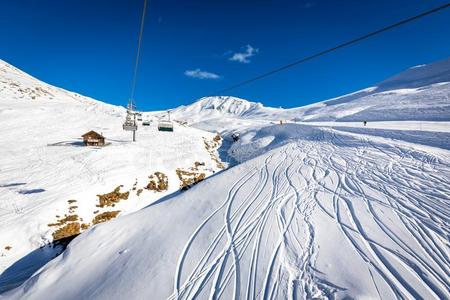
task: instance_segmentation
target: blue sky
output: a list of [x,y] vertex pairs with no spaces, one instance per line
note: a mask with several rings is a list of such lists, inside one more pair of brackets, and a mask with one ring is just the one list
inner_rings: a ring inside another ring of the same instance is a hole
[[[166,109],[185,104],[276,67],[285,64],[434,7],[444,4],[447,1],[399,0],[344,0],[338,1],[308,0],[304,1],[272,0],[249,1],[245,0],[150,0],[143,40],[141,62],[135,97],[139,109],[148,110]],[[51,84],[114,104],[125,105],[129,97],[143,0],[83,0],[71,1],[49,0],[2,0],[0,4],[0,58]],[[442,11],[374,38],[338,51],[228,93],[232,95],[263,103],[270,106],[295,107],[323,100],[367,87],[409,67],[446,58],[450,55],[450,9]]]

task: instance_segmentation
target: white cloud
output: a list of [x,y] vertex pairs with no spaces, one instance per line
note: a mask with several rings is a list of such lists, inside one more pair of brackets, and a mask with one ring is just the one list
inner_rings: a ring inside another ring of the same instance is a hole
[[217,79],[221,78],[221,76],[214,73],[203,71],[198,68],[194,70],[186,70],[184,73],[186,76],[199,79]]
[[259,49],[255,48],[254,48],[250,45],[246,45],[248,46],[243,47],[244,52],[238,52],[233,54],[229,59],[231,61],[237,61],[241,63],[250,63],[250,58],[257,54],[259,51]]

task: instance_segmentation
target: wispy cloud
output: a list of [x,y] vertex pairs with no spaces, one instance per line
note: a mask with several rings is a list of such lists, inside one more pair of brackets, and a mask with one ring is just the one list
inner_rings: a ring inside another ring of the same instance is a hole
[[221,76],[217,74],[205,71],[202,71],[202,70],[198,68],[194,70],[186,70],[184,73],[186,76],[199,79],[217,79],[221,78]]
[[251,63],[250,58],[256,55],[259,51],[259,49],[255,48],[254,48],[250,45],[246,45],[248,46],[242,47],[242,50],[244,51],[234,53],[229,59],[231,61],[236,61],[242,63]]

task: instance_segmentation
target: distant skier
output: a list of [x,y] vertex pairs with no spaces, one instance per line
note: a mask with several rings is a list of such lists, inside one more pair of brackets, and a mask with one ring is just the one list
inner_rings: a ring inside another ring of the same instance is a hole
[[364,126],[368,125],[367,124],[367,121],[363,121]]

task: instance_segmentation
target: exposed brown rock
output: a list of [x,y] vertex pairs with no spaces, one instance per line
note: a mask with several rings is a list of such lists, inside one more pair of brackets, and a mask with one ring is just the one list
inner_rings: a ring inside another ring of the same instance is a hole
[[208,140],[205,138],[203,138],[204,142],[205,148],[208,152],[210,155],[211,159],[215,162],[217,167],[221,169],[225,169],[225,166],[219,158],[216,153],[216,150],[220,147],[222,139],[220,135],[216,135],[213,139],[212,141]]
[[180,183],[180,188],[185,190],[189,188],[189,187],[198,183],[204,180],[206,176],[206,174],[205,173],[201,173],[197,171],[189,171],[178,168],[176,171],[176,173],[181,182]]
[[48,224],[48,226],[60,226],[64,225],[69,222],[73,222],[78,220],[78,215],[66,215],[65,217],[59,220],[55,223]]
[[158,192],[166,191],[168,188],[168,178],[164,173],[160,172],[155,172],[154,174],[149,176],[150,181],[146,187],[146,189],[151,190]]
[[81,230],[81,228],[80,223],[76,222],[71,222],[73,223],[69,223],[55,231],[52,235],[53,235],[53,240],[56,241],[65,238],[80,234]]
[[107,211],[109,212],[104,212],[94,217],[93,221],[92,219],[92,224],[97,224],[105,222],[116,217],[120,212],[121,211]]
[[113,206],[122,200],[127,200],[129,196],[129,192],[128,191],[123,193],[120,192],[120,188],[124,186],[118,186],[112,192],[96,196],[99,198],[99,204],[96,206],[98,207]]

